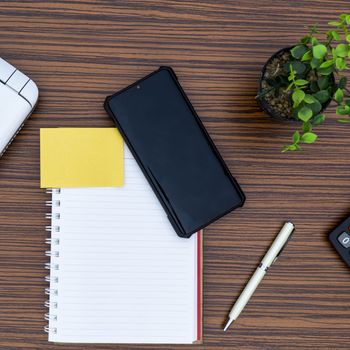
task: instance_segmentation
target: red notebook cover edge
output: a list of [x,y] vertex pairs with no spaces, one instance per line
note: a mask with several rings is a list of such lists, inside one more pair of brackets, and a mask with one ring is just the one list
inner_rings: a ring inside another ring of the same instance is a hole
[[197,232],[197,338],[196,342],[201,342],[202,340],[202,235],[203,231],[202,230]]

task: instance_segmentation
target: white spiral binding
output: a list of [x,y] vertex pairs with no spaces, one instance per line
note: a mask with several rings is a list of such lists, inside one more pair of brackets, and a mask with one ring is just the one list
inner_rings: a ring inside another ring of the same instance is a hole
[[59,194],[61,193],[61,189],[57,188],[52,188],[50,189],[46,189],[46,193],[51,194],[56,193],[54,194]]
[[57,315],[49,314],[50,313],[45,313],[44,318],[44,319],[48,321],[50,320],[57,321]]
[[45,218],[51,220],[52,218],[59,219],[60,219],[60,213],[46,213],[45,216]]
[[54,327],[45,326],[44,329],[45,332],[48,333],[52,333],[56,334],[57,333],[57,329],[58,328]]
[[51,256],[55,257],[59,257],[59,251],[45,251],[45,256],[51,257]]
[[48,232],[60,232],[60,226],[45,226],[45,230]]
[[56,276],[52,276],[48,275],[46,276],[45,277],[45,281],[47,282],[51,282],[58,283],[58,277]]
[[58,295],[58,290],[53,288],[45,288],[45,294],[48,295]]
[[58,303],[56,302],[51,302],[48,300],[46,300],[44,304],[45,307],[49,308],[53,308],[57,309],[58,305]]
[[46,238],[45,241],[46,244],[51,245],[59,245],[59,239],[57,238],[54,239],[50,238]]
[[51,269],[55,270],[59,270],[59,266],[58,264],[46,263],[45,264],[45,269],[51,270]]
[[[54,284],[58,283],[58,276],[52,275],[54,272],[59,270],[59,264],[55,262],[50,261],[50,262],[45,263],[45,269],[51,270],[51,275],[46,276],[45,277],[46,282],[50,283],[50,287],[45,288],[45,294],[49,296],[50,299],[45,301],[45,307],[49,308],[49,310],[57,309],[57,302],[51,300],[52,296],[58,296],[58,289],[52,288]],[[60,226],[51,224],[45,227],[46,231],[51,233],[51,237],[46,238],[45,241],[46,244],[50,245],[51,250],[45,251],[45,255],[51,259],[54,258],[56,259],[59,258],[59,238],[55,237],[52,237],[52,234],[59,234],[60,230]],[[46,206],[52,207],[51,213],[47,213],[45,216],[46,219],[51,220],[60,220],[61,216],[57,210],[60,206],[60,200],[49,201],[46,201]],[[57,327],[52,326],[57,320],[57,315],[49,312],[44,315],[44,319],[50,323],[44,329],[46,333],[50,333],[57,334]],[[60,194],[62,190],[58,189],[47,189],[45,193],[52,194]],[[52,247],[55,246],[55,249]]]
[[60,207],[60,201],[58,200],[54,201],[50,200],[52,201],[45,201],[46,206],[55,207]]

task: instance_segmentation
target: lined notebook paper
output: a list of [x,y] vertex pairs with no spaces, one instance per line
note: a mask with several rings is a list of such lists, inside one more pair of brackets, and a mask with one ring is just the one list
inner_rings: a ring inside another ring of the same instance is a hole
[[200,232],[187,239],[178,238],[167,218],[165,213],[131,154],[125,146],[125,186],[117,188],[72,188],[53,190],[52,197],[52,209],[51,238],[47,242],[51,243],[50,260],[50,287],[47,291],[49,312],[46,317],[49,321],[48,327],[49,341],[60,342],[104,343],[192,343],[201,339],[200,264]]

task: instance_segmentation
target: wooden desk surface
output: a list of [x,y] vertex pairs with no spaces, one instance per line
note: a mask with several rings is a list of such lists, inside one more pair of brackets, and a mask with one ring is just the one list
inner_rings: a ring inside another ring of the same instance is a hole
[[[119,1],[68,0],[64,1],[0,1],[0,55],[32,76],[40,87],[41,95],[37,109],[0,162],[0,349],[159,349],[182,348],[173,346],[76,345],[49,344],[43,331],[44,321],[45,256],[45,201],[48,197],[39,187],[39,127],[106,127],[113,126],[102,107],[105,96],[125,86],[162,65],[172,66],[232,172],[244,189],[247,199],[245,206],[210,226],[205,232],[204,265],[204,345],[182,349],[330,349],[349,348],[350,311],[350,271],[334,252],[327,239],[327,234],[350,210],[350,126],[337,123],[333,107],[328,110],[328,121],[319,131],[319,142],[306,148],[303,153],[280,154],[280,147],[292,133],[293,125],[273,122],[259,110],[254,100],[260,69],[268,57],[279,48],[293,44],[305,31],[304,26],[318,22],[325,30],[327,21],[348,10],[348,1],[274,1],[270,0],[214,1]],[[279,261],[257,291],[242,315],[229,332],[224,334],[221,328],[229,309],[284,221],[289,218],[294,221],[297,228],[293,239]]]

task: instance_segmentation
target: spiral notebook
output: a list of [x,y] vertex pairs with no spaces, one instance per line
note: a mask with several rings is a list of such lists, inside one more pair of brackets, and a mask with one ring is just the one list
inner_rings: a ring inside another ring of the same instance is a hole
[[75,188],[51,189],[52,200],[47,203],[52,209],[48,216],[51,220],[51,225],[46,228],[52,235],[46,241],[52,248],[45,253],[51,258],[46,267],[51,271],[46,278],[50,286],[45,290],[50,299],[45,303],[49,310],[45,317],[49,321],[46,330],[50,342],[105,343],[192,343],[201,341],[201,232],[197,233],[189,239],[178,238],[167,218],[165,213],[128,149],[125,147],[124,163],[125,169],[125,183],[124,187],[108,188]]

